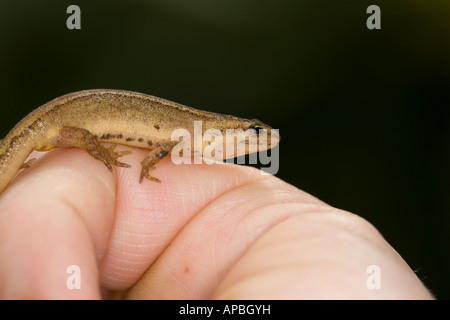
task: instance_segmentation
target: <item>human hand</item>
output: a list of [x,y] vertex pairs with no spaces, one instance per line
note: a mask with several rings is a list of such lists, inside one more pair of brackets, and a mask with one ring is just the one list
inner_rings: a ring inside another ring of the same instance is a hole
[[[0,198],[0,297],[6,299],[98,299],[102,297],[120,297],[132,299],[426,299],[433,298],[407,264],[370,223],[356,215],[332,207],[275,177],[261,174],[256,169],[233,165],[173,165],[168,157],[159,163],[153,174],[162,180],[161,184],[148,181],[139,184],[140,161],[147,151],[137,149],[120,159],[132,165],[132,169],[114,168],[113,175],[98,161],[79,149],[59,149],[48,153],[19,175]],[[369,289],[367,267],[377,265],[380,271],[380,289]],[[68,266],[78,266],[81,289],[68,287]]]

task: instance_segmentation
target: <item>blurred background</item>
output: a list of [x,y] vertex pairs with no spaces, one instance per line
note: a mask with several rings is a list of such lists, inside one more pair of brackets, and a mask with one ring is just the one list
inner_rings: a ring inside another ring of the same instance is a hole
[[[0,13],[0,137],[4,136],[26,114],[47,101],[69,92],[93,88],[112,88],[132,90],[154,95],[205,110],[258,119],[280,130],[281,137],[279,177],[332,205],[355,213],[370,221],[402,256],[433,293],[440,299],[450,299],[450,91],[450,2],[414,0],[390,1],[336,0],[226,0],[90,1],[11,0],[2,2]],[[67,6],[75,4],[81,8],[81,30],[70,30],[66,28]],[[368,30],[366,8],[374,3],[381,8],[381,30]]]

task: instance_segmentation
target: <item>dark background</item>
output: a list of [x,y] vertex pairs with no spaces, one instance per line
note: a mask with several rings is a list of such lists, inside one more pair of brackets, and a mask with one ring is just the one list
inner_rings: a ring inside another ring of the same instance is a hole
[[[438,298],[450,299],[450,235],[450,1],[443,1],[281,0],[239,0],[79,1],[7,0],[0,4],[0,136],[4,136],[24,116],[34,108],[65,93],[92,88],[112,88],[132,90],[155,95],[205,110],[259,119],[280,130],[281,137],[279,177],[335,206],[358,214],[374,224]],[[367,30],[367,7],[373,3],[381,7],[381,30]],[[68,30],[66,9],[72,3],[81,7],[81,30]]]

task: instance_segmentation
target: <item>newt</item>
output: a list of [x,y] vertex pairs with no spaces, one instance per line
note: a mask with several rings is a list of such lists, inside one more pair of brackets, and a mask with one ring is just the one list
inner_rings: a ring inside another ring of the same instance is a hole
[[[111,172],[113,165],[120,167],[131,167],[117,159],[132,151],[115,151],[117,144],[119,144],[151,150],[141,162],[140,182],[145,178],[157,182],[161,182],[149,173],[161,159],[168,155],[179,141],[172,141],[172,134],[175,129],[180,128],[186,129],[189,133],[194,134],[194,121],[202,121],[202,133],[212,128],[225,135],[228,129],[235,129],[231,138],[239,140],[246,139],[245,143],[249,144],[247,137],[256,136],[259,140],[255,151],[267,150],[277,145],[279,141],[279,136],[277,131],[257,120],[244,119],[233,116],[199,110],[153,96],[124,90],[102,89],[94,89],[70,93],[57,98],[37,108],[22,119],[7,135],[0,143],[0,194],[4,191],[20,169],[28,167],[30,162],[24,163],[32,151],[47,151],[54,148],[75,147],[83,149],[96,159],[102,161]],[[225,159],[250,153],[249,148],[239,149],[214,155],[215,159]],[[202,151],[212,142],[201,141]],[[194,142],[192,140],[192,147],[188,149],[194,157]],[[261,135],[262,130],[267,130],[267,135]],[[107,148],[102,143],[111,143]]]

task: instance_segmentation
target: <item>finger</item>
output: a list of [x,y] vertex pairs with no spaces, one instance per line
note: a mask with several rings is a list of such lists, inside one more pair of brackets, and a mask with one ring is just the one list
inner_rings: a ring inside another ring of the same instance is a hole
[[[377,230],[365,220],[352,214],[331,208],[306,212],[300,212],[272,228],[258,239],[229,271],[213,294],[213,298],[222,299],[431,299],[432,296],[412,270],[396,251],[385,241]],[[290,208],[291,213],[296,208]]]
[[[197,177],[201,183],[194,188],[186,188],[187,198],[195,197],[193,190],[210,200],[205,206],[192,206],[200,210],[190,217],[170,243],[164,242],[166,246],[156,260],[128,293],[128,298],[177,299],[204,299],[213,297],[238,299],[359,298],[431,298],[429,293],[414,273],[395,251],[368,222],[354,215],[333,208],[311,196],[273,177],[262,177],[250,168],[230,166],[225,175],[214,181],[221,181],[226,187],[210,193],[211,184],[206,183],[224,169],[216,166],[202,168],[202,174],[194,174],[195,166],[183,169],[186,174]],[[372,290],[367,284],[368,278],[367,269],[371,265],[382,266],[382,270],[389,270],[389,274],[384,277],[387,287],[383,291]]]
[[115,224],[109,245],[100,267],[100,277],[102,286],[115,290],[122,290],[128,288],[141,278],[144,273],[171,244],[177,239],[179,234],[194,217],[218,197],[242,184],[263,178],[258,170],[234,165],[174,165],[169,158],[162,160],[151,174],[161,179],[161,184],[145,180],[140,185],[138,179],[141,166],[135,165],[144,157],[146,152],[137,150],[127,157],[127,162],[132,164],[131,170],[119,170],[117,208]]
[[102,164],[89,156],[85,152],[75,149],[54,150],[37,161],[14,180],[0,198],[0,284],[0,294],[2,298],[17,299],[29,298],[46,299],[68,299],[77,298],[88,299],[100,297],[97,266],[105,249],[114,216],[115,195],[114,180]]
[[179,210],[171,210],[172,214],[185,217],[183,224],[175,229],[176,233],[170,242],[165,242],[164,250],[137,283],[129,292],[129,298],[186,299],[202,299],[209,298],[228,270],[246,251],[252,243],[273,226],[288,218],[293,212],[279,210],[278,206],[290,206],[294,203],[302,202],[305,208],[324,204],[317,199],[304,193],[293,192],[294,188],[274,177],[262,176],[259,171],[252,168],[232,165],[224,166],[220,165],[206,166],[184,166],[183,173],[196,182],[195,187],[189,187],[179,190],[187,202],[183,207],[183,202],[177,204]]

